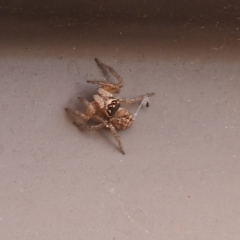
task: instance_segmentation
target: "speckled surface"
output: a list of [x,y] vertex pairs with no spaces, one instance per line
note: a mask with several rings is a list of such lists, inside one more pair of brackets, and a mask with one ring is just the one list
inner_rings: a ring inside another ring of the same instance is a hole
[[[85,5],[70,6],[63,2],[57,4],[53,1],[34,7],[27,0],[22,6],[13,1],[1,5],[0,40],[0,113],[1,119],[0,136],[0,238],[6,240],[54,240],[76,239],[131,240],[185,239],[238,240],[240,235],[240,193],[239,189],[240,175],[240,53],[239,4],[233,1],[226,1],[206,3],[199,1],[187,11],[182,5],[179,11],[172,2],[162,1],[159,8],[157,2],[147,9],[142,1],[132,16],[129,9],[136,1],[125,1],[111,13],[112,6],[109,1],[102,5],[95,2],[82,1]],[[125,157],[120,153],[114,140],[108,131],[92,132],[81,132],[73,126],[64,111],[64,107],[81,107],[76,96],[90,97],[96,89],[85,80],[102,79],[102,74],[94,61],[95,56],[112,66],[123,78],[126,84],[120,96],[134,96],[153,91],[157,94],[151,98],[150,107],[141,111],[134,126],[130,129],[120,133],[126,152]],[[210,6],[215,7],[212,15]]]

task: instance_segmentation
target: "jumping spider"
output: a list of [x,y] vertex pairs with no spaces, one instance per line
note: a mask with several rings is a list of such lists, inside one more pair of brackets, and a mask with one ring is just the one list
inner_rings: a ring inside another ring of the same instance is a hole
[[121,130],[126,129],[133,125],[136,116],[138,111],[134,115],[129,111],[121,106],[121,103],[129,103],[142,102],[138,109],[145,103],[147,107],[149,106],[148,97],[154,95],[154,93],[150,93],[134,98],[124,98],[114,97],[112,94],[119,93],[121,88],[124,86],[122,78],[118,75],[114,69],[107,65],[102,62],[96,58],[95,60],[99,67],[107,70],[117,79],[117,83],[113,83],[107,80],[103,81],[87,81],[88,83],[95,84],[99,85],[98,91],[98,95],[93,96],[94,101],[90,102],[83,98],[79,97],[79,99],[86,108],[85,113],[69,108],[65,108],[66,111],[77,119],[82,119],[86,121],[91,119],[99,124],[93,126],[81,123],[78,121],[72,122],[78,127],[83,128],[91,131],[100,129],[105,127],[109,129],[118,143],[120,149],[123,154],[125,154],[120,138],[116,130]]

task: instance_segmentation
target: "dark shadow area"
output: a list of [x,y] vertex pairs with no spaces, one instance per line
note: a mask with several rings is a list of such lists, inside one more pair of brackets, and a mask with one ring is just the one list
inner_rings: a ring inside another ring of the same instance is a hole
[[173,1],[106,1],[102,2],[96,1],[70,1],[41,1],[34,4],[30,1],[1,1],[0,8],[1,55],[23,55],[27,56],[32,54],[36,57],[41,57],[42,53],[60,58],[64,55],[89,56],[89,51],[108,55],[114,51],[123,52],[129,56],[136,55],[140,51],[154,58],[162,58],[166,59],[178,56],[184,57],[194,55],[204,54],[212,57],[234,59],[239,56],[240,38],[240,3],[236,1],[183,1],[179,2]]
[[100,19],[124,22],[154,21],[159,20],[162,22],[176,22],[195,21],[204,22],[208,21],[212,22],[219,21],[232,21],[239,20],[239,1],[235,0],[214,0],[210,1],[202,0],[198,0],[192,1],[188,0],[184,0],[177,2],[174,0],[163,0],[159,1],[155,0],[146,1],[128,0],[114,1],[108,0],[102,1],[92,0],[94,1],[83,0],[77,1],[73,0],[65,1],[45,0],[33,2],[31,0],[19,1],[15,0],[9,1],[0,1],[0,8],[1,16],[8,15],[14,15],[20,17],[26,17],[30,19],[53,18],[76,18],[84,20],[95,20]]

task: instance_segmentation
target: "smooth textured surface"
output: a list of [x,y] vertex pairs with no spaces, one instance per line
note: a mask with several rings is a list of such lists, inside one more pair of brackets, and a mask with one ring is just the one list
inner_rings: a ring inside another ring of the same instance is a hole
[[[35,240],[72,239],[132,240],[185,239],[238,240],[240,235],[240,194],[239,190],[240,174],[240,99],[240,58],[239,9],[235,2],[222,1],[203,4],[199,1],[187,11],[182,5],[178,8],[169,0],[157,15],[157,3],[146,9],[143,1],[131,16],[130,1],[123,3],[111,13],[112,5],[108,2],[103,6],[93,1],[87,4],[75,7],[84,17],[72,13],[64,2],[44,4],[33,7],[29,1],[18,5],[13,1],[1,5],[0,40],[0,113],[1,117],[0,140],[0,238],[5,240],[20,239]],[[72,125],[63,107],[81,107],[76,96],[91,97],[96,88],[85,81],[104,78],[94,61],[95,56],[111,66],[123,77],[125,84],[121,96],[134,96],[153,91],[157,94],[151,98],[150,107],[141,111],[134,126],[130,129],[120,133],[126,152],[125,157],[120,153],[112,136],[108,131],[82,132]],[[212,17],[208,6],[215,6]],[[121,14],[113,15],[120,9]]]

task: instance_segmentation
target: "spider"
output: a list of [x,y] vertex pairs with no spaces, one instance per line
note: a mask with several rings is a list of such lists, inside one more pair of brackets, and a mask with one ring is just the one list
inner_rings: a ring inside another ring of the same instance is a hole
[[[120,137],[117,132],[117,130],[123,130],[128,128],[132,126],[139,110],[144,103],[148,107],[149,105],[148,98],[155,93],[149,93],[133,98],[124,98],[114,97],[114,93],[119,93],[124,84],[122,79],[114,69],[107,65],[101,62],[99,59],[95,58],[96,62],[100,68],[108,70],[117,80],[117,83],[113,83],[107,80],[103,81],[98,81],[90,80],[86,81],[89,83],[98,85],[98,94],[93,96],[94,101],[90,102],[85,99],[81,97],[78,98],[81,102],[86,108],[85,113],[74,109],[65,108],[66,112],[74,116],[77,121],[72,122],[78,127],[91,131],[97,130],[102,128],[106,128],[110,130],[118,144],[120,150],[124,155],[125,153]],[[131,103],[141,102],[137,112],[133,114],[128,110],[122,107],[121,108],[121,103]],[[82,119],[86,121],[91,119],[98,124],[95,125],[90,125],[79,122],[78,119]]]

